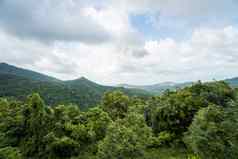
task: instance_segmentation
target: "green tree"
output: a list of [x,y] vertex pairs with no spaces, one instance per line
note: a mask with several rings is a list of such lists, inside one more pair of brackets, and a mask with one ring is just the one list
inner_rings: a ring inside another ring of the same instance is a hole
[[238,104],[230,104],[235,105],[228,108],[224,108],[214,105],[210,105],[206,108],[200,110],[195,117],[193,122],[189,128],[189,131],[185,135],[184,140],[187,145],[197,154],[204,159],[215,159],[213,158],[222,159],[233,159],[237,158],[238,152],[238,123],[237,125],[238,117]]
[[215,81],[217,82],[213,82],[203,83],[199,82],[190,87],[185,88],[190,91],[193,95],[193,96],[202,97],[204,101],[204,102],[211,103],[225,107],[231,99],[235,99],[235,92],[226,82],[222,81]]
[[78,155],[80,151],[80,147],[79,143],[75,140],[69,137],[65,136],[59,138],[55,136],[53,135],[55,134],[50,134],[46,137],[48,141],[50,141],[47,146],[47,152],[48,150],[47,158],[52,159],[50,158],[59,159],[68,159],[74,156],[76,156]]
[[[111,120],[107,113],[102,110],[101,108],[97,107],[89,109],[87,112],[82,112],[76,107],[71,105],[65,106],[61,105],[53,108],[54,116],[54,120],[55,126],[48,135],[44,138],[46,142],[46,148],[49,155],[50,153],[50,158],[68,158],[73,157],[78,158],[76,157],[88,158],[92,157],[97,151],[97,145],[98,141],[102,140],[105,136],[108,124]],[[67,149],[70,149],[67,154],[61,155]]]
[[50,110],[51,114],[50,118],[52,118],[51,124],[49,124],[53,126],[49,127],[48,128],[48,132],[49,133],[44,136],[43,141],[45,144],[45,154],[47,154],[44,158],[66,159],[79,155],[81,152],[81,145],[78,137],[77,139],[74,134],[78,136],[82,136],[87,133],[85,128],[84,126],[83,128],[81,124],[79,124],[81,117],[81,112],[77,106],[73,105],[60,105]]
[[182,90],[180,91],[174,92],[170,92],[170,93],[154,99],[151,100],[149,104],[150,119],[148,120],[147,118],[147,121],[152,122],[148,124],[152,127],[155,134],[160,134],[158,133],[166,131],[165,132],[169,133],[173,136],[172,134],[176,134],[177,137],[181,137],[191,123],[194,115],[200,108],[205,106],[206,105],[201,97],[193,96],[191,92],[186,90]]
[[127,159],[144,158],[144,153],[147,147],[150,143],[150,140],[152,136],[152,132],[150,128],[148,127],[147,126],[144,120],[143,116],[133,113],[134,114],[130,114],[124,119],[120,119],[114,122],[109,126],[106,137],[99,143],[99,150],[97,154],[97,157],[101,159]]
[[24,122],[25,136],[22,142],[21,143],[21,150],[23,154],[24,157],[29,158],[40,158],[44,155],[45,145],[43,141],[43,137],[47,134],[48,128],[47,130],[48,123],[46,123],[45,119],[46,114],[43,100],[40,98],[39,94],[34,94],[28,98],[28,102],[26,107],[23,113]]
[[22,137],[24,137],[23,121],[22,110],[22,103],[14,101],[9,101],[5,99],[0,99],[0,147],[6,147],[8,146],[13,147],[18,147]]
[[105,93],[105,94],[102,100],[102,107],[104,111],[108,113],[110,117],[114,120],[118,119],[123,118],[125,117],[127,112],[128,112],[129,102],[129,97],[123,94],[123,93],[119,91],[115,91],[113,92],[109,92]]
[[161,96],[152,98],[148,103],[149,106],[146,110],[146,118],[147,124],[153,128],[154,133],[158,135],[162,132],[166,132],[178,139],[182,138],[184,131],[185,133],[193,120],[194,115],[202,108],[206,107],[210,104],[220,104],[222,107],[226,107],[228,102],[234,99],[234,91],[226,83],[222,82],[218,82],[204,83],[198,82],[192,86],[179,90],[173,92],[169,91]]

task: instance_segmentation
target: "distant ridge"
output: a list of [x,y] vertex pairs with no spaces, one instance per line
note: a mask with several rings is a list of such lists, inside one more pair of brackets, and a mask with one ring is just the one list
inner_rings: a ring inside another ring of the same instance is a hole
[[238,77],[233,77],[235,78],[226,79],[225,82],[226,82],[233,87],[238,87]]
[[120,84],[117,86],[121,87],[133,89],[140,89],[145,90],[154,94],[160,94],[164,92],[164,91],[169,89],[170,90],[174,90],[178,88],[181,88],[192,85],[194,83],[192,82],[177,83],[173,82],[162,82],[164,83],[160,83],[151,85],[134,85],[124,84]]
[[[164,92],[164,91],[169,89],[170,90],[174,90],[182,88],[189,86],[190,86],[195,82],[186,82],[182,83],[170,82],[164,82],[160,83],[151,85],[137,85],[121,84],[118,85],[116,86],[121,87],[133,89],[140,89],[145,90],[154,94],[160,94]],[[235,78],[226,79],[222,80],[228,83],[231,87],[238,87],[238,77],[233,77]]]

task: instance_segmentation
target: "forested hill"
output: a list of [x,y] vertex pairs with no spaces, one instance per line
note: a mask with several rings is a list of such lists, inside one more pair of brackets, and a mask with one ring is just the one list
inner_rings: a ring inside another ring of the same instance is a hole
[[146,91],[134,89],[119,88],[115,87],[105,86],[95,83],[83,77],[75,80],[67,81],[62,81],[58,79],[39,73],[33,71],[20,68],[4,63],[0,63],[0,97],[11,97],[23,100],[27,97],[26,96],[34,92],[38,92],[42,97],[45,101],[47,105],[69,104],[70,103],[79,105],[83,110],[87,107],[94,106],[99,102],[103,94],[107,91],[118,90],[122,91],[128,95],[133,96],[146,96],[150,95]]
[[[34,92],[38,92],[43,98],[47,105],[70,104],[74,104],[79,105],[83,110],[87,107],[94,106],[98,104],[100,100],[104,93],[108,91],[119,90],[130,96],[138,96],[147,97],[151,95],[159,94],[165,90],[169,89],[174,90],[178,88],[183,88],[187,86],[192,85],[192,82],[182,83],[163,83],[152,85],[143,86],[125,85],[121,85],[116,87],[108,86],[104,86],[91,81],[84,77],[74,80],[67,81],[63,81],[53,77],[29,70],[20,68],[4,63],[0,63],[0,97],[11,97],[23,100],[27,97],[26,96]],[[224,80],[233,87],[238,87],[238,78],[232,78],[232,79]]]
[[15,75],[21,77],[28,78],[34,80],[42,81],[53,82],[59,82],[61,81],[57,79],[53,77],[52,77],[39,73],[29,70],[21,68],[16,67],[12,65],[10,65],[6,63],[0,63],[0,74],[4,74]]

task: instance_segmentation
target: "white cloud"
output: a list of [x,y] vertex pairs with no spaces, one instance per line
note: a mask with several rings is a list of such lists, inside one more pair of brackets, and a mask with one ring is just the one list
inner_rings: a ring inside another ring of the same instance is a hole
[[147,55],[140,57],[135,56],[132,51],[123,50],[117,47],[114,43],[110,43],[98,45],[93,45],[75,42],[68,43],[62,42],[55,43],[53,46],[45,45],[39,42],[28,40],[22,40],[2,32],[0,34],[0,56],[0,60],[42,72],[64,79],[72,79],[81,76],[85,76],[91,79],[104,84],[125,83],[143,84],[150,83],[154,83],[164,81],[185,81],[202,79],[203,80],[210,80],[214,78],[224,78],[238,75],[237,66],[238,68],[238,28],[230,26],[220,29],[214,29],[204,28],[196,29],[188,40],[180,42],[170,38],[164,39],[157,41],[147,41],[142,48]]
[[[212,29],[204,28],[196,29],[188,40],[180,42],[174,40],[169,38],[156,41],[147,41],[144,47],[148,54],[148,55],[141,59],[137,59],[125,58],[126,67],[130,64],[136,68],[130,72],[131,76],[139,74],[142,74],[141,78],[142,78],[141,82],[146,81],[149,83],[152,83],[158,81],[164,81],[172,79],[180,81],[193,80],[197,80],[199,79],[206,80],[214,78],[219,78],[219,79],[230,76],[237,76],[238,72],[235,68],[238,67],[238,29],[231,26],[220,29]],[[124,69],[119,71],[123,73],[126,72],[128,76],[128,73]]]
[[[71,79],[82,76],[85,76],[92,80],[105,84],[125,83],[138,84],[144,84],[155,83],[165,81],[185,81],[202,79],[207,80],[214,78],[221,78],[233,76],[237,76],[238,56],[238,28],[232,25],[227,27],[219,27],[215,29],[210,27],[197,26],[192,33],[186,40],[180,41],[169,37],[152,40],[148,39],[146,41],[143,34],[139,33],[130,22],[130,14],[138,14],[150,12],[165,16],[181,16],[187,17],[211,15],[215,13],[218,15],[228,15],[222,13],[228,9],[224,5],[224,1],[214,3],[214,0],[204,0],[200,1],[190,0],[129,0],[119,0],[121,1],[108,0],[101,2],[94,0],[79,1],[74,0],[66,1],[48,0],[44,0],[38,4],[39,2],[31,0],[24,1],[8,0],[4,0],[0,2],[0,62],[6,62],[38,71],[64,79]],[[231,3],[229,0],[225,3]],[[233,8],[230,8],[232,14]]]
[[[237,7],[237,2],[232,0],[221,1],[213,0],[160,0],[119,0],[121,1],[115,0],[108,0],[110,1],[112,5],[116,6],[122,10],[126,10],[126,11],[135,13],[152,12],[159,12],[163,15],[172,16],[195,16],[216,15],[224,15],[225,10],[230,12],[230,13],[235,12],[238,6]],[[230,6],[228,7],[225,6]]]
[[88,1],[71,1],[43,0],[39,2],[34,0],[18,0],[20,1],[12,0],[4,0],[0,2],[0,27],[12,34],[22,38],[35,39],[45,42],[64,41],[79,41],[87,43],[97,43],[104,42],[110,40],[111,36],[109,31],[98,23],[89,15],[85,15],[84,10],[88,7],[89,3],[91,7],[95,7],[93,2],[91,5]]

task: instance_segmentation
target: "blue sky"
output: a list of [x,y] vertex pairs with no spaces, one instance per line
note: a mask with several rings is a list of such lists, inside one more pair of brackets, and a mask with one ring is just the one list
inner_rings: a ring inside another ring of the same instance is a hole
[[238,24],[238,0],[232,0],[121,0],[70,0],[66,1],[50,0],[42,0],[40,5],[34,0],[0,0],[0,62],[5,62],[51,75],[61,79],[72,79],[84,76],[99,83],[112,85],[120,83],[139,84],[150,84],[168,81],[176,81],[181,82],[185,81],[223,79],[238,76]]
[[136,28],[140,33],[144,35],[145,39],[150,40],[156,40],[169,37],[172,38],[179,39],[181,40],[186,38],[186,35],[190,34],[192,32],[192,28],[188,26],[188,22],[187,22],[183,20],[179,20],[175,17],[164,17],[159,15],[159,13],[155,15],[146,14],[138,15],[130,15],[130,20],[134,28]]
[[[238,18],[237,14],[238,6],[237,2],[235,0],[231,0],[225,1],[225,0],[218,3],[218,8],[206,14],[196,15],[182,15],[184,16],[171,15],[173,16],[161,14],[159,10],[155,12],[144,12],[140,14],[133,14],[129,15],[130,21],[134,28],[136,28],[140,33],[144,35],[146,39],[150,39],[156,40],[169,37],[174,38],[179,40],[183,40],[187,38],[192,34],[193,30],[199,27],[207,27],[220,28],[228,25],[232,25],[237,26],[238,22]],[[205,6],[209,9],[210,8],[216,7],[216,1],[210,0],[210,4],[215,4],[210,6]]]

